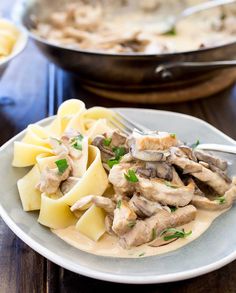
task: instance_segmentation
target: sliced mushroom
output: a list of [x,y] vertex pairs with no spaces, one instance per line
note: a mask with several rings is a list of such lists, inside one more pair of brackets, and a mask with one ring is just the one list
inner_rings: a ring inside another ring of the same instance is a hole
[[209,168],[214,172],[215,172],[223,178],[227,183],[231,183],[232,181],[227,175],[225,172],[226,171],[223,171],[214,165],[211,165],[210,163]]
[[159,203],[152,201],[149,200],[144,197],[139,195],[135,193],[129,202],[129,204],[136,214],[140,217],[149,217],[151,216],[159,210],[162,210],[163,208]]
[[213,172],[207,168],[196,162],[192,161],[187,158],[183,156],[176,155],[176,148],[171,148],[171,156],[169,159],[170,162],[175,165],[181,168],[183,171],[187,169],[191,175],[210,186],[211,187],[217,192],[220,194],[223,194],[229,189],[230,185],[218,174]]
[[179,149],[183,152],[184,152],[184,153],[189,159],[193,161],[197,161],[197,159],[193,151],[193,149],[186,145],[182,145],[178,147],[180,148]]
[[211,154],[203,151],[201,150],[194,150],[194,154],[199,161],[203,161],[209,164],[209,165],[213,165],[217,167],[223,171],[225,171],[227,167],[227,163],[226,161]]
[[138,169],[137,167],[136,173],[140,175],[141,176],[148,178],[155,178],[157,175],[156,170],[152,168],[143,168],[139,167]]
[[173,169],[170,165],[165,162],[147,162],[146,164],[146,168],[148,169],[152,169],[153,171],[153,175],[156,173],[156,176],[152,176],[150,177],[156,177],[170,181],[173,179]]
[[130,153],[133,158],[138,159],[144,161],[156,161],[154,162],[161,161],[165,161],[166,159],[166,154],[162,152],[153,150],[140,151],[136,150],[134,146],[131,146],[130,149]]
[[94,140],[92,141],[92,145],[97,146],[101,152],[102,161],[105,162],[106,162],[110,159],[114,157],[114,153],[110,148],[105,146],[104,143],[105,137],[101,135],[97,135],[99,136],[96,136]]
[[113,130],[111,133],[107,133],[106,136],[111,138],[111,142],[112,146],[117,147],[124,145],[125,145],[127,137],[126,135],[117,130]]

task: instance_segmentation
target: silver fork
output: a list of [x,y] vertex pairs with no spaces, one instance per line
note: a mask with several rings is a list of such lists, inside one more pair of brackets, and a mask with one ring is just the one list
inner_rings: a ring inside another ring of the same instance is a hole
[[[114,115],[112,120],[110,120],[111,125],[120,130],[127,135],[129,135],[133,132],[134,128],[142,134],[144,134],[150,131],[148,128],[128,118],[122,114],[118,111],[116,111],[116,115]],[[232,154],[236,154],[236,143],[235,141],[235,146],[233,145],[212,144],[198,144],[196,148],[198,149],[215,151],[220,152],[222,152]]]

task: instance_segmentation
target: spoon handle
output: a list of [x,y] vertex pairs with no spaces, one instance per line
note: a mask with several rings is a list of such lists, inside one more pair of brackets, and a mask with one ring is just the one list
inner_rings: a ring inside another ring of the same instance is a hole
[[229,4],[234,3],[236,2],[236,0],[215,0],[213,1],[208,1],[204,3],[187,8],[181,12],[178,18],[178,20],[183,19],[181,18],[187,17],[193,14],[210,9],[216,7]]

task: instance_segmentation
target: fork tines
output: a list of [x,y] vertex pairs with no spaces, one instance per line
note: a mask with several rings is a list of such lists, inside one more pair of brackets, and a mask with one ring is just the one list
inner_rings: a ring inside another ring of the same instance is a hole
[[116,115],[114,115],[112,120],[110,120],[110,123],[115,127],[122,131],[128,135],[132,133],[134,129],[138,130],[141,133],[145,133],[143,132],[151,131],[149,129],[128,118],[122,114],[118,111],[116,111]]

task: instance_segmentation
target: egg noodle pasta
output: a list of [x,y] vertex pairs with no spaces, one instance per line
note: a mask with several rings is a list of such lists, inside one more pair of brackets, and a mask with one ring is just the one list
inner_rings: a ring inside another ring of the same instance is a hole
[[[90,145],[92,139],[97,135],[112,129],[108,124],[108,120],[112,115],[112,111],[98,107],[86,110],[84,103],[82,101],[73,99],[65,102],[61,105],[55,118],[50,124],[45,127],[34,124],[28,126],[25,135],[21,142],[14,143],[14,155],[12,165],[15,167],[24,167],[33,166],[31,170],[22,178],[18,180],[17,184],[23,208],[27,212],[35,210],[39,210],[39,215],[38,222],[43,225],[53,229],[65,228],[76,223],[76,229],[90,238],[96,241],[104,234],[105,230],[104,220],[106,215],[103,210],[94,206],[88,205],[87,210],[73,213],[70,208],[77,200],[90,195],[102,196],[108,186],[108,178],[101,161],[101,154],[97,147]],[[71,177],[75,182],[74,186],[63,193],[58,189],[52,193],[43,191],[44,185],[39,183],[42,179],[45,173],[50,171],[52,183],[56,178],[59,164],[66,161],[70,164],[71,172],[76,173],[76,177]],[[68,140],[67,133],[72,133],[76,132],[77,136],[71,139],[74,150],[69,146],[72,153],[72,157],[65,155],[61,139]]]

